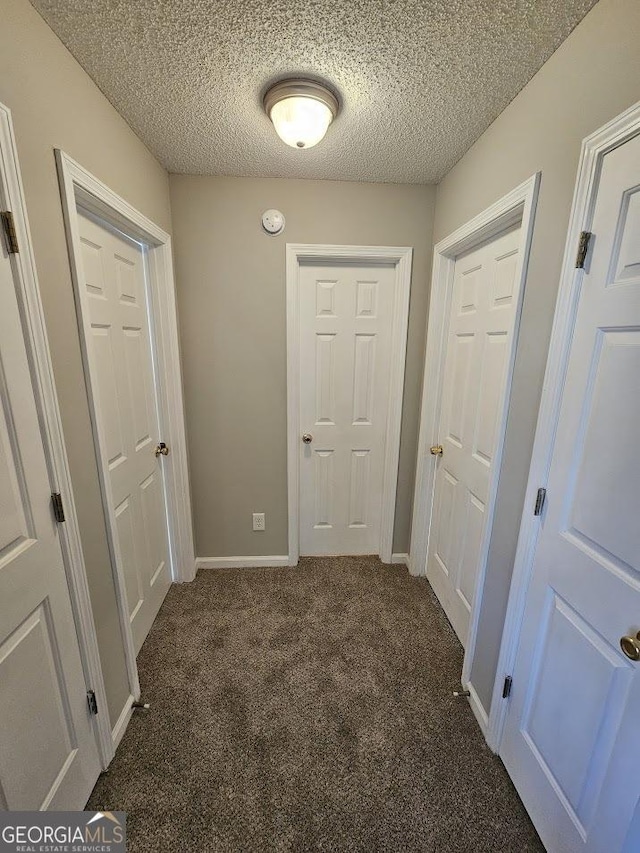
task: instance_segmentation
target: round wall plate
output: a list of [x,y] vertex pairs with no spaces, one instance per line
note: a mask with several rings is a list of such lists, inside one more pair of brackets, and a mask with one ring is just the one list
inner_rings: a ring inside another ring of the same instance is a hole
[[282,233],[285,227],[285,217],[281,212],[275,209],[267,209],[262,216],[262,225],[265,232],[271,235],[276,235]]

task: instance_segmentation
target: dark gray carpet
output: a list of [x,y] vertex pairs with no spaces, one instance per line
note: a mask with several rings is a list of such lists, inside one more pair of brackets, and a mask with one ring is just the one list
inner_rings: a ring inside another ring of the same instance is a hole
[[108,773],[100,778],[87,807],[128,811],[129,851],[220,851],[224,853],[310,851],[445,851],[519,853],[543,849],[499,759],[489,752],[466,701],[450,697],[459,684],[463,653],[426,580],[409,577],[405,567],[384,567],[377,558],[304,558],[297,569],[203,570],[192,584],[172,587],[138,659],[143,696],[153,709],[135,713]]

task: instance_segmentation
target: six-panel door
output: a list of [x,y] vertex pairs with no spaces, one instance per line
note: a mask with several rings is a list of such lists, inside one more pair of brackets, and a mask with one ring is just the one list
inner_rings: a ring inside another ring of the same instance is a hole
[[391,344],[394,300],[395,269],[393,265],[356,265],[348,262],[322,266],[302,264],[300,268],[300,431],[312,436],[311,443],[304,444],[300,435],[300,554],[305,555],[334,554],[378,554],[379,550],[384,458],[389,398]]
[[480,552],[498,439],[498,429],[506,404],[508,368],[511,356],[514,328],[519,302],[519,257],[520,231],[518,226],[458,258],[455,263],[453,292],[448,325],[448,344],[444,369],[442,402],[438,438],[444,452],[438,461],[427,560],[427,575],[462,644],[466,645],[471,609],[480,562]]
[[0,467],[0,810],[83,809],[101,769],[87,702],[87,692],[56,523],[51,510],[51,490],[22,323],[11,264],[0,239]]
[[102,463],[107,472],[110,509],[115,522],[116,545],[125,580],[128,613],[133,633],[135,649],[139,651],[170,585],[170,572],[167,526],[161,456],[156,458],[155,449],[160,440],[155,382],[151,346],[149,307],[145,279],[144,250],[142,246],[84,215],[79,215],[85,312],[84,329],[89,358],[95,416],[100,425]]
[[501,755],[548,850],[629,853],[640,849],[640,661],[632,661],[621,652],[620,637],[636,637],[640,625],[640,136],[604,156],[593,220],[593,251],[582,281],[547,490],[547,507],[539,537],[528,595]]

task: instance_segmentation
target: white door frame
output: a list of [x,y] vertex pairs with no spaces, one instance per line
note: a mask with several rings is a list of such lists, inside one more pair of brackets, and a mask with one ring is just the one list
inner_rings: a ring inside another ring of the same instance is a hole
[[396,272],[392,331],[390,388],[385,448],[380,534],[380,559],[391,564],[396,500],[408,324],[408,314],[411,279],[412,248],[399,247],[287,244],[286,249],[287,355],[287,425],[288,447],[288,518],[289,566],[297,565],[299,557],[299,465],[300,431],[299,390],[300,385],[299,316],[299,269],[302,261],[321,263],[349,262],[354,264],[381,263],[394,264]]
[[487,716],[469,680],[474,653],[486,571],[486,566],[503,450],[510,393],[534,218],[541,173],[536,173],[474,218],[434,246],[432,283],[430,300],[416,479],[409,564],[410,573],[417,575],[426,575],[426,561],[431,526],[436,472],[435,459],[429,452],[429,447],[439,442],[438,430],[440,418],[450,310],[453,290],[455,261],[458,257],[513,225],[521,222],[520,241],[516,278],[519,288],[512,345],[508,365],[503,407],[497,422],[497,446],[489,486],[485,525],[480,550],[479,566],[472,604],[468,641],[464,659],[462,683],[471,693],[471,705],[482,728],[486,732]]
[[499,750],[509,703],[502,701],[502,687],[506,676],[512,674],[523,620],[527,594],[532,574],[539,532],[544,521],[544,515],[536,517],[531,511],[538,488],[546,486],[554,447],[554,441],[559,415],[584,271],[575,267],[577,246],[582,231],[590,231],[598,190],[602,161],[606,154],[640,133],[640,101],[629,109],[583,140],[566,242],[547,363],[521,524],[488,722],[487,742],[494,751]]
[[[96,374],[92,351],[87,342],[84,329],[89,316],[85,289],[82,285],[81,246],[77,206],[149,246],[147,254],[152,323],[152,344],[158,372],[157,395],[162,438],[172,450],[163,463],[171,569],[173,581],[191,581],[195,576],[195,564],[180,359],[171,242],[170,236],[63,152],[56,148],[56,155],[84,365],[109,544],[111,555],[131,693],[132,698],[139,698],[140,690],[133,638],[128,614],[123,566],[118,544],[109,477],[100,448],[105,446],[99,400],[90,378]],[[113,736],[121,736],[128,721],[126,705]]]
[[12,211],[20,251],[10,257],[17,282],[24,320],[24,338],[31,360],[37,408],[44,439],[43,445],[52,493],[61,493],[66,521],[57,526],[74,615],[86,685],[95,692],[99,712],[92,720],[103,769],[107,767],[114,754],[108,711],[107,700],[91,603],[69,466],[66,451],[42,304],[13,127],[10,109],[0,103],[0,208]]

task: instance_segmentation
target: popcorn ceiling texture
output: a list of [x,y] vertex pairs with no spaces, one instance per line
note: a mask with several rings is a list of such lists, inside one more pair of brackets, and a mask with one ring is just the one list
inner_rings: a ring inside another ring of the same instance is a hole
[[[597,0],[135,0],[32,0],[33,4],[122,115],[169,171],[179,173],[422,183],[438,182],[530,79]],[[277,137],[260,103],[268,82],[296,74],[327,80],[339,93],[343,109],[323,142],[311,150],[289,150]]]

